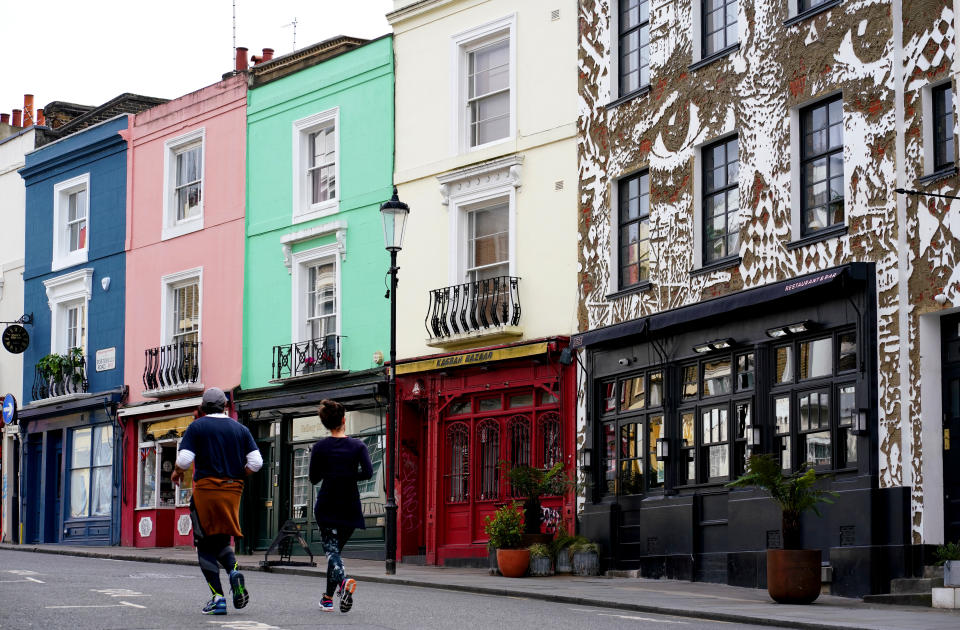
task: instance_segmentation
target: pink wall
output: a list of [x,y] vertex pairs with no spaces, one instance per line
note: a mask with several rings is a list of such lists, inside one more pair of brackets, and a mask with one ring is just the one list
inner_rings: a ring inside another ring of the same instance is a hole
[[[200,310],[201,372],[199,382],[206,387],[215,386],[228,390],[240,384],[241,362],[245,187],[246,75],[237,75],[131,117],[133,121],[126,133],[129,151],[127,192],[126,287],[125,382],[130,385],[129,403],[143,402],[144,350],[165,344],[161,328],[163,276],[202,267]],[[201,127],[205,129],[203,179],[203,229],[162,241],[165,142]]]

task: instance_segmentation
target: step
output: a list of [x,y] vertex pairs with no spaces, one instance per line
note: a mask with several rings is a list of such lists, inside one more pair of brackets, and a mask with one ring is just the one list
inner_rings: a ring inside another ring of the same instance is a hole
[[883,604],[909,606],[932,607],[932,594],[928,593],[924,594],[920,593],[903,593],[899,594],[868,595],[863,597],[864,603],[877,604]]
[[925,566],[923,576],[925,578],[938,578],[943,579],[944,575],[944,566]]
[[890,588],[891,594],[909,594],[920,593],[929,594],[933,588],[943,586],[943,577],[931,578],[900,578],[892,579],[890,583]]
[[426,566],[427,564],[426,555],[411,555],[407,556],[402,556],[401,562],[405,564],[417,566]]

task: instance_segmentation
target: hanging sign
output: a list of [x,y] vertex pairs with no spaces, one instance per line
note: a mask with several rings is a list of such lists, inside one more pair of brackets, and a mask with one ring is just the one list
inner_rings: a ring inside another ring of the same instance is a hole
[[2,423],[7,425],[15,423],[17,420],[17,403],[13,394],[7,394],[3,400],[2,411]]
[[11,353],[18,354],[22,353],[27,349],[29,342],[29,335],[26,329],[22,325],[16,324],[11,324],[5,329],[2,335],[2,343],[4,348]]

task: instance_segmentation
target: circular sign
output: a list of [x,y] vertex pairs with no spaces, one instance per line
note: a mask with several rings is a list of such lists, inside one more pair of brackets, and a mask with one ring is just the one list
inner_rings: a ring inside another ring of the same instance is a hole
[[26,329],[22,326],[18,324],[14,324],[7,327],[2,334],[2,343],[5,349],[10,352],[16,354],[22,353],[27,349],[29,342],[29,335]]
[[2,409],[2,422],[5,424],[13,424],[17,419],[17,403],[13,394],[7,394],[3,400]]

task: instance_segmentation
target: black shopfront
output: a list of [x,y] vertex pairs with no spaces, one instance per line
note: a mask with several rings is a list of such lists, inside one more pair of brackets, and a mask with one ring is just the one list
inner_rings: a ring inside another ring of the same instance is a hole
[[774,453],[787,473],[809,464],[833,477],[823,482],[838,494],[835,503],[803,518],[803,546],[822,550],[822,560],[832,568],[832,593],[853,596],[887,591],[890,578],[912,574],[917,552],[910,544],[908,488],[878,488],[877,305],[873,264],[857,263],[721,297],[588,332],[574,338],[573,345],[585,349],[587,380],[587,499],[580,521],[581,533],[601,542],[603,560],[610,568],[639,569],[643,576],[716,582],[753,587],[765,587],[765,549],[781,546],[779,510],[757,490],[731,490],[725,485],[742,474],[746,457],[753,452]]

